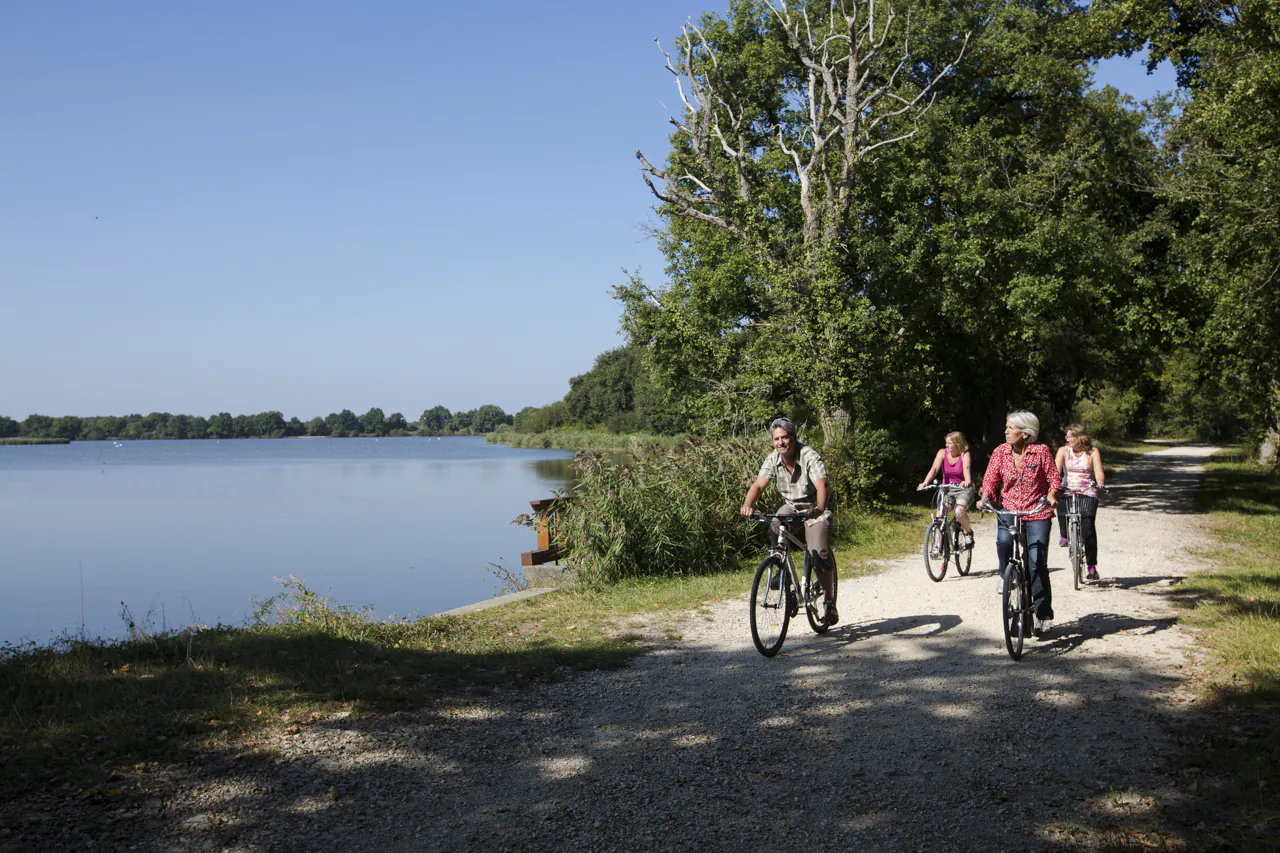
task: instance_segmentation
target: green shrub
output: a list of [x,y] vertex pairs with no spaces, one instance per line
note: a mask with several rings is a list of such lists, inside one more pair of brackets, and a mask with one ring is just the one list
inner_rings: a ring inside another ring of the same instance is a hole
[[[570,546],[569,563],[583,584],[602,585],[629,578],[698,575],[736,569],[742,556],[757,549],[759,525],[742,518],[737,512],[767,450],[756,443],[739,440],[708,441],[689,436],[672,448],[633,443],[632,458],[624,464],[595,453],[579,453],[575,465],[579,481],[561,525]],[[761,507],[778,504],[776,496],[762,499]]]
[[1089,398],[1078,402],[1072,413],[1073,420],[1083,425],[1090,435],[1103,440],[1118,440],[1131,434],[1142,404],[1141,394],[1133,390],[1121,390],[1111,384],[1103,386]]

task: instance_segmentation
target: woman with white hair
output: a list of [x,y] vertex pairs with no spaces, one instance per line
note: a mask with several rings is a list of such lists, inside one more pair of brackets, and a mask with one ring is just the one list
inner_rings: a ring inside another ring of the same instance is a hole
[[[1040,426],[1037,416],[1027,411],[1015,411],[1006,416],[1005,441],[992,454],[982,481],[981,496],[988,503],[999,493],[1002,510],[1029,511],[1047,500],[1047,505],[1038,512],[1024,516],[1027,545],[1026,558],[1032,581],[1032,595],[1035,605],[1035,633],[1040,637],[1050,629],[1053,617],[1051,586],[1047,562],[1047,551],[1054,505],[1061,487],[1061,479],[1052,453],[1046,445],[1037,443]],[[1002,591],[1007,564],[1013,551],[1012,536],[1003,522],[999,527],[997,538],[998,568],[999,573],[998,586]]]

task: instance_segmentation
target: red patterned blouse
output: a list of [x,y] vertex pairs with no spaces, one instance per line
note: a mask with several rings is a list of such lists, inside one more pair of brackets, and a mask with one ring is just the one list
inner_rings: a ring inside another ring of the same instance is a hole
[[[993,452],[982,481],[981,493],[984,498],[992,499],[999,490],[1003,508],[1020,511],[1029,509],[1048,495],[1049,490],[1061,490],[1061,479],[1053,457],[1047,446],[1043,444],[1030,444],[1025,448],[1021,469],[1015,467],[1011,444],[1003,443]],[[1054,512],[1046,507],[1043,511],[1025,517],[1028,522],[1049,519]]]

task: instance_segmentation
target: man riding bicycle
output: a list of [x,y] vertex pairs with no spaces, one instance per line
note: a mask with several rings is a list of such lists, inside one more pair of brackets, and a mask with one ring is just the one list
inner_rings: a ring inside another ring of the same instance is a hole
[[[817,451],[797,439],[793,422],[785,417],[779,417],[769,425],[774,451],[765,460],[756,479],[749,488],[740,512],[744,517],[751,517],[754,503],[770,482],[774,483],[785,503],[776,511],[780,514],[800,513],[807,516],[804,526],[804,539],[808,555],[813,562],[824,596],[824,624],[831,625],[839,622],[835,599],[834,564],[829,544],[831,515],[827,508],[830,495],[825,467]],[[779,522],[775,519],[771,526],[772,535],[777,536]]]

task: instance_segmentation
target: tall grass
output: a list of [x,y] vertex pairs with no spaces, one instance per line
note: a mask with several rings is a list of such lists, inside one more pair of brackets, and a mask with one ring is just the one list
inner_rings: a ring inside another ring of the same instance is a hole
[[570,549],[569,562],[581,582],[594,586],[631,578],[698,575],[733,570],[752,545],[758,526],[737,514],[743,498],[763,456],[761,448],[744,440],[706,441],[689,436],[673,448],[634,443],[634,459],[624,466],[614,459],[594,453],[581,453],[576,462],[579,481],[570,507],[561,520]]

